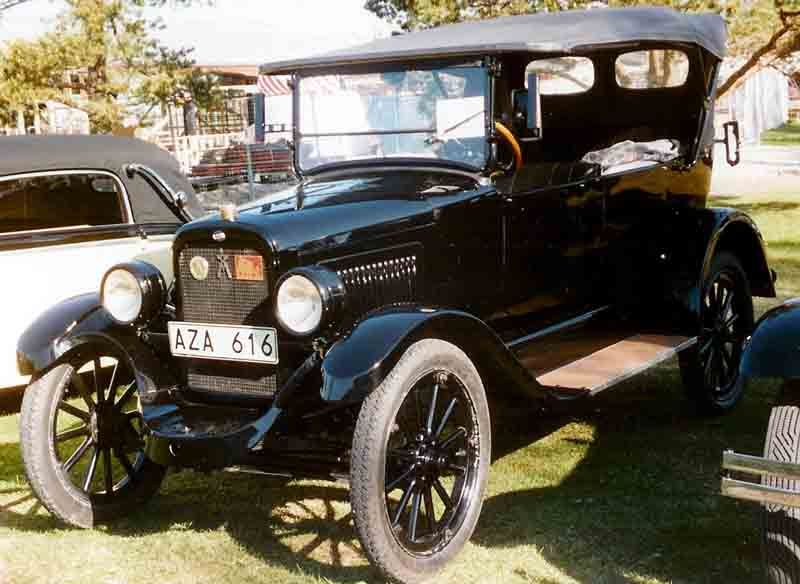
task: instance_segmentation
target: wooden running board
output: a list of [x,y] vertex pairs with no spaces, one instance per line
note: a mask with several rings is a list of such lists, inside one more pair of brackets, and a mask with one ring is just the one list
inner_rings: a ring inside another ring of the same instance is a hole
[[693,345],[697,341],[696,337],[655,335],[651,334],[637,334],[563,366],[538,376],[536,381],[545,386],[566,390],[595,394],[674,356],[679,352]]

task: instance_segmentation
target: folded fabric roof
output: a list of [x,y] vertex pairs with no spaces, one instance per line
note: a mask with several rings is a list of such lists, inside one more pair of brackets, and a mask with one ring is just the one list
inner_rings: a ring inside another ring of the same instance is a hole
[[261,74],[283,74],[322,67],[340,66],[443,57],[473,56],[511,52],[531,52],[572,54],[597,45],[639,42],[677,42],[697,44],[722,60],[725,53],[726,26],[720,15],[708,13],[682,13],[667,8],[633,7],[629,8],[580,10],[502,17],[488,20],[464,22],[377,40],[369,43],[312,57],[269,63],[261,67]]

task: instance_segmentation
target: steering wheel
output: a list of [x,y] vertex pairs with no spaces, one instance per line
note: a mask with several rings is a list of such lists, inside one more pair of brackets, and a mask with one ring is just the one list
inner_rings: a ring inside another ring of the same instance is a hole
[[[504,138],[511,148],[513,155],[513,167],[518,171],[523,167],[523,160],[522,151],[519,143],[510,129],[500,122],[496,121],[495,123],[495,127],[499,135]],[[511,170],[512,164],[510,164],[503,169],[506,170]]]

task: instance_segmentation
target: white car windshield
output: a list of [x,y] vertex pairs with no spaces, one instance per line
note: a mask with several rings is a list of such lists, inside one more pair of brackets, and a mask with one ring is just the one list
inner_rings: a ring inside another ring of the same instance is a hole
[[392,71],[376,73],[306,76],[299,79],[299,113],[298,159],[301,170],[308,171],[320,166],[355,160],[410,159],[450,161],[479,169],[484,167],[488,152],[486,136],[486,97],[488,90],[488,77],[484,68],[475,65],[436,69]]

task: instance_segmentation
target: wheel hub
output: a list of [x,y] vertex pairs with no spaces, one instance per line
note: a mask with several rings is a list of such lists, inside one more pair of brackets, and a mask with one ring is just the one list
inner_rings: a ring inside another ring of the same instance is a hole
[[126,417],[115,409],[113,404],[105,403],[99,403],[91,415],[89,423],[89,427],[92,439],[100,449],[111,448],[120,448],[124,442]]

